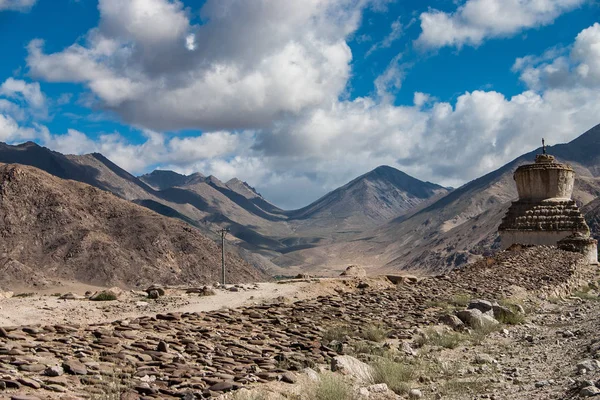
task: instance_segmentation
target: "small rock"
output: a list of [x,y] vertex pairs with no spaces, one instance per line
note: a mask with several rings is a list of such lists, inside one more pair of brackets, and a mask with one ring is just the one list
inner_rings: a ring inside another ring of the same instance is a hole
[[600,394],[600,389],[595,386],[589,386],[585,387],[579,392],[580,396],[585,397],[589,397],[596,396]]
[[464,324],[461,320],[461,319],[454,315],[447,314],[440,317],[440,322],[446,325],[455,330],[461,329],[464,325]]
[[482,354],[477,354],[475,357],[475,362],[478,364],[497,364],[497,362],[494,358],[487,354]]
[[281,380],[284,382],[288,383],[293,384],[297,382],[297,378],[295,374],[291,372],[288,371],[283,374]]
[[63,367],[65,371],[71,374],[76,375],[86,375],[87,373],[87,368],[80,362],[76,360],[68,360],[63,363]]
[[169,345],[165,342],[164,341],[160,341],[157,346],[157,347],[156,351],[161,352],[167,353],[169,350]]
[[158,293],[159,297],[165,295],[165,291],[163,287],[159,285],[155,284],[154,284],[152,285],[146,289],[146,294],[147,292],[150,297],[150,293],[151,291],[155,291]]
[[44,375],[52,377],[55,377],[63,375],[64,371],[64,369],[60,366],[53,366],[46,368],[46,370],[44,371]]
[[210,391],[220,392],[224,392],[229,391],[233,389],[233,382],[227,381],[224,381],[216,383],[209,388]]
[[411,389],[409,392],[409,398],[415,399],[422,398],[423,396],[422,392],[420,390],[416,389]]

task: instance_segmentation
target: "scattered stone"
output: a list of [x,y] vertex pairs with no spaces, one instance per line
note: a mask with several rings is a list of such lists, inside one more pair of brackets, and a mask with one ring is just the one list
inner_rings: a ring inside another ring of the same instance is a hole
[[64,374],[64,369],[60,366],[53,366],[46,368],[44,372],[44,375],[51,377],[55,377],[60,376]]
[[481,353],[482,354],[477,354],[475,357],[475,362],[478,364],[497,364],[497,360],[494,359],[494,358],[487,354]]
[[583,397],[591,397],[595,396],[600,395],[600,389],[595,386],[587,386],[580,390],[579,394]]
[[577,369],[579,373],[584,374],[590,371],[594,371],[600,368],[600,361],[598,360],[584,360],[579,362],[576,366]]
[[415,399],[422,398],[423,396],[422,392],[420,390],[416,389],[411,389],[409,392],[409,398]]
[[87,297],[79,295],[78,295],[72,292],[69,292],[59,296],[59,299],[64,300],[83,300]]

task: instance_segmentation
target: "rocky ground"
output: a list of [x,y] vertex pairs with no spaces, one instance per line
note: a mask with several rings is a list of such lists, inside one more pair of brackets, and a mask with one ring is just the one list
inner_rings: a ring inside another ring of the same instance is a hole
[[532,248],[503,253],[442,277],[419,279],[410,277],[385,280],[351,276],[337,282],[306,282],[319,297],[275,298],[264,303],[202,312],[168,312],[93,324],[45,323],[0,328],[0,399],[120,399],[156,398],[301,399],[368,399],[418,398],[561,399],[595,395],[600,374],[600,344],[597,331],[600,321],[596,271],[585,264],[579,256],[549,248]]

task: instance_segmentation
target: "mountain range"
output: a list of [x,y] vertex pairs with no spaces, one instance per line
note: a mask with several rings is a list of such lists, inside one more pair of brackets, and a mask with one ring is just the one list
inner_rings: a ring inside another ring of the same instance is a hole
[[[177,218],[193,226],[210,238],[217,239],[216,231],[223,227],[229,228],[231,249],[255,266],[272,274],[291,275],[299,272],[332,273],[351,264],[360,264],[374,271],[396,271],[402,269],[418,269],[434,273],[458,267],[498,247],[496,230],[504,213],[517,194],[512,175],[519,165],[533,161],[538,150],[522,155],[504,166],[454,190],[419,180],[389,166],[381,166],[332,191],[309,205],[297,210],[283,210],[270,203],[248,184],[236,178],[223,182],[213,176],[205,176],[200,173],[184,175],[171,171],[157,170],[137,178],[98,153],[83,155],[64,155],[30,142],[15,146],[0,143],[0,162],[25,164],[39,168],[56,177],[86,183],[147,208],[165,216]],[[600,124],[569,143],[549,147],[548,151],[562,161],[572,165],[577,173],[574,198],[591,213],[599,208],[593,201],[600,192]]]
[[[106,286],[143,287],[154,283],[165,284],[204,284],[218,282],[220,275],[220,250],[216,243],[185,222],[163,216],[90,185],[53,176],[37,168],[16,164],[0,164],[0,270],[3,286],[18,287],[44,286],[53,282],[76,281],[89,284]],[[264,274],[234,254],[227,254],[227,282],[246,282],[266,279]]]

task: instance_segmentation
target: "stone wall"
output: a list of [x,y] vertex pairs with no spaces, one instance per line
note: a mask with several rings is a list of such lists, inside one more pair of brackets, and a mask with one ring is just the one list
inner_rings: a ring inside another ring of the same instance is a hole
[[512,244],[533,245],[556,246],[557,242],[571,235],[573,233],[569,231],[519,231],[515,230],[513,231],[500,231],[499,233],[501,241],[501,249],[504,250],[511,246]]

